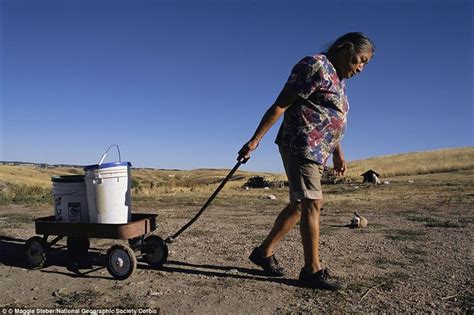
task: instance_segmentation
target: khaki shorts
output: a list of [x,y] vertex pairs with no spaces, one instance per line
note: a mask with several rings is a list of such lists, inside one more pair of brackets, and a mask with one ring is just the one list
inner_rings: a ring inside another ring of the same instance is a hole
[[321,180],[324,168],[324,166],[314,161],[294,155],[284,148],[279,147],[289,184],[289,188],[290,200],[295,201],[300,201],[303,199],[323,199]]

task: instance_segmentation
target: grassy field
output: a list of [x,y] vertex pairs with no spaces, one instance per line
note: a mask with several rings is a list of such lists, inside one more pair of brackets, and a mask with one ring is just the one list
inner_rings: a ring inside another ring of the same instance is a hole
[[[349,285],[346,291],[337,293],[301,288],[297,279],[304,260],[299,228],[295,227],[278,246],[276,256],[288,272],[285,278],[266,278],[247,258],[254,247],[266,237],[278,213],[288,202],[288,188],[241,189],[248,178],[256,175],[265,176],[269,181],[285,179],[282,174],[238,172],[199,220],[174,243],[169,245],[168,262],[160,269],[151,268],[138,256],[138,269],[131,277],[123,281],[113,280],[105,268],[106,252],[117,240],[92,239],[90,251],[79,264],[68,255],[66,239],[59,241],[49,255],[45,266],[39,270],[30,270],[25,266],[24,243],[36,233],[33,219],[53,214],[50,176],[83,173],[81,168],[46,169],[27,167],[0,166],[0,270],[0,277],[6,288],[0,294],[0,307],[29,307],[102,309],[111,307],[134,308],[150,308],[164,314],[289,314],[401,313],[474,314],[474,266],[472,261],[474,186],[474,147],[383,157],[349,163],[349,182],[323,186],[324,200],[320,229],[320,253],[323,266],[330,268],[332,274]],[[132,208],[133,213],[148,213],[157,215],[157,230],[153,233],[164,238],[176,232],[194,216],[229,170],[194,170],[190,171],[133,169]],[[369,169],[377,171],[385,185],[362,184],[360,174]],[[365,229],[352,229],[347,227],[355,211],[370,222]],[[269,194],[275,195],[277,199],[268,199]]]
[[[347,177],[354,181],[359,181],[362,173],[369,169],[375,170],[384,178],[407,175],[417,175],[450,172],[474,168],[474,147],[459,148],[386,156],[350,162]],[[215,190],[219,182],[228,174],[229,170],[225,169],[168,170],[146,169],[132,169],[132,194],[133,198],[149,199],[160,198],[166,199],[167,197],[175,199],[176,195],[194,193],[194,198],[203,199],[199,195],[205,195]],[[70,175],[83,174],[83,170],[79,168],[41,168],[29,166],[12,166],[0,165],[0,204],[16,203],[21,204],[51,203],[51,177],[55,175]],[[248,179],[254,176],[262,176],[269,181],[282,181],[286,179],[284,174],[246,172],[238,171],[228,184],[224,187],[224,191],[230,192],[241,189]]]

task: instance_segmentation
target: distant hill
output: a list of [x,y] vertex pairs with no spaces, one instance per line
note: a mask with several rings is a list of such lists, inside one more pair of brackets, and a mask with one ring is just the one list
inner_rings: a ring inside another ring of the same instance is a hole
[[79,168],[80,167],[85,167],[81,165],[65,164],[55,164],[39,163],[33,162],[13,161],[0,161],[0,165],[17,166],[25,166],[44,167],[54,168],[61,167],[75,167]]
[[[349,162],[347,177],[358,180],[361,174],[369,169],[376,170],[383,178],[405,175],[414,175],[454,171],[464,169],[474,169],[474,147],[448,149],[384,156]],[[136,187],[140,186],[144,189],[166,187],[189,189],[197,189],[219,182],[230,170],[222,169],[171,170],[145,168],[132,168],[132,177]],[[72,175],[83,174],[82,165],[47,165],[39,163],[19,162],[0,162],[0,182],[20,185],[50,187],[51,183],[51,176],[58,175]],[[285,180],[284,174],[279,174],[260,172],[250,172],[238,171],[228,187],[240,187],[252,176],[263,176],[271,180]]]
[[404,154],[390,155],[350,162],[348,170],[348,176],[352,178],[360,178],[360,174],[370,169],[377,171],[383,177],[391,177],[405,175],[415,175],[435,173],[449,172],[466,169],[474,169],[474,147],[465,147],[463,148],[443,149],[439,150],[418,152]]

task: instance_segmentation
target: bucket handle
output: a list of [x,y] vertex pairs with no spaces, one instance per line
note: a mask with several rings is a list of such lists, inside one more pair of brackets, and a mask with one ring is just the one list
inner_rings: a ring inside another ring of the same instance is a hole
[[99,163],[97,164],[100,165],[101,165],[106,156],[108,152],[112,147],[116,147],[117,149],[119,158],[119,162],[121,162],[121,157],[120,150],[118,145],[110,145],[108,149],[106,150],[101,159]]

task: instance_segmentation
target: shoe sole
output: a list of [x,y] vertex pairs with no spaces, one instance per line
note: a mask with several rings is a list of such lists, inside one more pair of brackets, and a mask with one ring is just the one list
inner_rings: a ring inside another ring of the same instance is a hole
[[300,285],[301,287],[315,289],[319,290],[332,291],[341,291],[347,289],[347,287],[346,285],[342,285],[338,287],[323,287],[312,285],[307,282],[300,279],[299,278]]
[[286,275],[284,273],[278,274],[266,271],[263,267],[252,258],[252,255],[250,255],[249,258],[250,261],[256,265],[263,269],[262,272],[265,276],[272,277],[282,277]]

